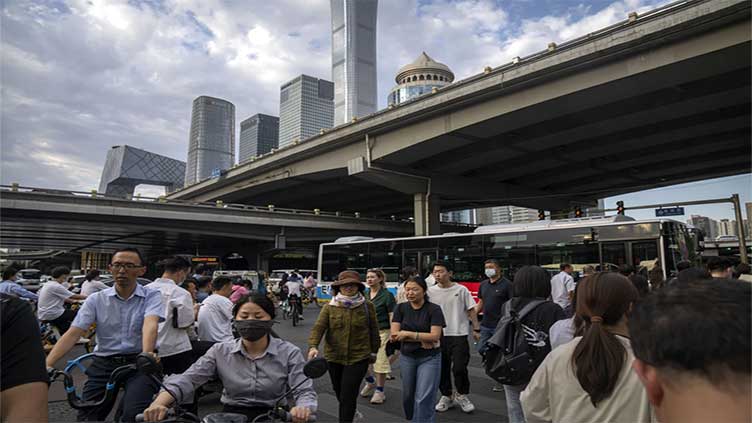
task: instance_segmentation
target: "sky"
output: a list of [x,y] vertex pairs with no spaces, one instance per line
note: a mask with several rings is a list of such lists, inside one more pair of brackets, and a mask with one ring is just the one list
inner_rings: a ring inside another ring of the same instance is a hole
[[[225,99],[236,105],[236,141],[239,122],[257,113],[279,115],[279,86],[302,73],[330,80],[331,76],[329,0],[140,0],[118,1],[92,0],[6,0],[2,3],[0,53],[1,62],[0,183],[86,191],[97,187],[108,148],[126,144],[182,160],[186,159],[192,99],[203,94]],[[630,11],[642,12],[664,4],[666,0],[503,0],[380,0],[377,32],[379,106],[384,107],[397,70],[424,52],[453,69],[458,81],[481,72],[485,66],[497,67],[517,56],[525,56],[543,50],[550,41],[560,43],[625,19]],[[660,200],[676,201],[727,196],[737,191],[749,201],[752,179],[747,175],[622,196],[624,202],[645,204]],[[692,212],[718,218],[734,216],[724,206],[691,208]],[[137,190],[144,195],[159,195],[164,189],[144,186]]]

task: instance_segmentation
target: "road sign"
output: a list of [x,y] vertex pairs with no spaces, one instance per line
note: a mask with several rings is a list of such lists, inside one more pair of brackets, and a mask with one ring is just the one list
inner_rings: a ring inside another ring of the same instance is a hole
[[670,207],[668,208],[661,208],[655,209],[655,213],[656,217],[677,216],[684,215],[684,207]]

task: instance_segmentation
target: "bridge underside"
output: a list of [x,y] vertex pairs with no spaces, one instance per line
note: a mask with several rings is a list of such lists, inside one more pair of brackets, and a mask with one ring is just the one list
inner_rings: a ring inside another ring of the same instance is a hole
[[[433,179],[433,194],[440,197],[441,211],[509,204],[560,211],[574,205],[591,205],[599,198],[664,186],[749,172],[751,166],[750,133],[750,43],[746,42],[601,84],[519,108],[420,142],[399,150],[379,147],[397,136],[410,137],[416,133],[407,128],[400,133],[374,136],[372,165],[390,172],[368,170],[358,177],[349,176],[344,160],[340,168],[289,177],[223,193],[221,198],[232,202],[360,212],[377,216],[413,216],[413,194],[424,182],[398,176],[395,172],[422,175]],[[635,61],[651,59],[647,53],[614,65],[622,72]],[[434,118],[431,123],[457,127],[450,120],[458,118],[450,114]],[[511,100],[525,95],[521,86],[505,94]],[[496,103],[487,107],[502,107],[503,97]]]

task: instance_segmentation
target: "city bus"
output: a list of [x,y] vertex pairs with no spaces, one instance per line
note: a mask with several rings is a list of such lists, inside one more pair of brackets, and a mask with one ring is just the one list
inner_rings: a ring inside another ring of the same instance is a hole
[[398,269],[413,265],[424,278],[430,274],[432,263],[438,260],[449,262],[454,267],[453,280],[467,286],[476,299],[480,281],[484,279],[484,260],[492,258],[499,260],[502,265],[504,276],[511,280],[518,269],[526,265],[540,265],[555,275],[562,263],[572,264],[575,271],[580,271],[586,265],[593,265],[597,270],[612,271],[625,264],[631,264],[644,273],[659,265],[666,279],[676,274],[676,263],[685,260],[694,261],[696,246],[685,223],[668,219],[638,220],[622,215],[612,216],[540,221],[527,223],[480,226],[471,233],[385,239],[361,237],[341,238],[334,242],[319,245],[318,269],[322,296],[327,294],[327,287],[343,269],[357,270],[364,277],[367,268],[387,268],[387,285],[393,292],[398,282]]

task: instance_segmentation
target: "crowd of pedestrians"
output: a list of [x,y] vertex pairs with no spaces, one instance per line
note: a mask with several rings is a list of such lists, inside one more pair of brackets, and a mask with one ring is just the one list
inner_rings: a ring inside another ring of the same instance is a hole
[[[752,285],[745,279],[750,267],[734,266],[722,258],[710,260],[706,269],[679,262],[679,274],[667,281],[650,271],[647,278],[626,266],[615,272],[598,272],[588,265],[576,276],[571,265],[563,263],[554,277],[538,265],[517,268],[511,281],[505,278],[502,263],[492,258],[483,263],[486,278],[479,286],[477,303],[468,288],[453,281],[452,263],[439,261],[432,265],[430,281],[419,276],[414,268],[403,269],[396,297],[386,288],[386,275],[380,268],[368,269],[363,280],[357,271],[343,270],[332,284],[332,299],[323,306],[309,336],[307,352],[276,336],[273,330],[276,304],[255,284],[220,276],[212,280],[202,268],[191,274],[191,262],[177,255],[157,263],[162,276],[143,287],[139,282],[147,267],[138,249],[124,248],[111,256],[112,288],[101,282],[97,271],[88,272],[80,295],[65,288],[71,270],[58,266],[36,296],[15,282],[16,270],[7,269],[0,284],[2,347],[2,384],[0,405],[4,422],[9,415],[39,421],[48,418],[37,402],[47,398],[45,369],[54,368],[93,324],[97,329],[97,347],[81,394],[86,401],[101,398],[111,372],[144,352],[161,362],[168,390],[160,393],[155,381],[137,371],[126,376],[116,418],[130,422],[143,411],[150,420],[161,420],[176,402],[196,412],[202,385],[216,379],[224,386],[221,401],[225,412],[241,413],[252,419],[267,412],[287,389],[294,387],[288,406],[294,422],[307,422],[318,408],[318,396],[303,372],[304,362],[323,355],[329,364],[329,374],[339,407],[340,422],[369,420],[358,408],[359,394],[375,405],[387,403],[385,387],[394,366],[399,367],[404,417],[411,422],[429,422],[456,405],[464,413],[474,412],[468,367],[471,355],[470,341],[475,341],[510,422],[636,422],[751,421],[750,345]],[[27,327],[32,313],[27,301],[37,301],[37,319],[57,326],[63,334],[45,359],[40,347],[38,326]],[[79,421],[104,421],[116,403],[79,411]],[[284,284],[304,285],[307,278],[292,275]],[[64,304],[84,300],[76,314]],[[5,342],[12,334],[18,342]]]

